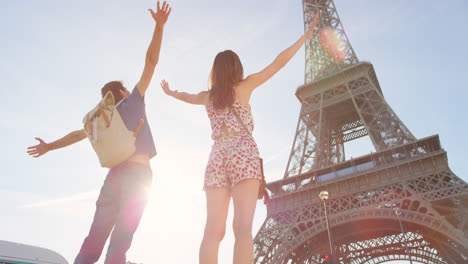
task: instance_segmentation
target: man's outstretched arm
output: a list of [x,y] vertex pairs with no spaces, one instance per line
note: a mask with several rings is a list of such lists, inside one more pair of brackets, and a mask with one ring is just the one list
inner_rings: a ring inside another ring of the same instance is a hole
[[146,54],[145,63],[144,69],[140,80],[136,86],[143,97],[151,81],[156,66],[159,60],[159,56],[160,52],[163,33],[164,26],[169,16],[171,11],[171,7],[164,1],[161,8],[159,0],[157,3],[157,10],[155,13],[152,9],[148,9],[156,23],[152,39]]
[[49,151],[65,147],[80,141],[87,137],[83,129],[81,130],[74,131],[59,139],[53,142],[49,143],[44,142],[41,138],[34,138],[39,141],[39,144],[34,146],[28,147],[28,149],[27,153],[33,157],[36,158],[41,156]]

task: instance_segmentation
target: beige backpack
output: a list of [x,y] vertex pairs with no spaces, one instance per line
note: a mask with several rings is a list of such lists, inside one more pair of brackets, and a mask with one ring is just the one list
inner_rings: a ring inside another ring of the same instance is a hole
[[144,121],[142,118],[135,132],[128,130],[117,109],[117,105],[115,103],[115,99],[112,93],[108,92],[93,110],[92,110],[83,118],[84,130],[98,156],[100,163],[102,167],[111,168],[127,160],[136,151],[135,140]]

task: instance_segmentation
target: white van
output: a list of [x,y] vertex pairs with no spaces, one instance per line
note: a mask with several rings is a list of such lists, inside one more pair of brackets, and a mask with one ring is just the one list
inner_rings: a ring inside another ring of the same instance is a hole
[[59,254],[51,250],[43,248],[0,240],[0,264],[68,264],[65,258]]

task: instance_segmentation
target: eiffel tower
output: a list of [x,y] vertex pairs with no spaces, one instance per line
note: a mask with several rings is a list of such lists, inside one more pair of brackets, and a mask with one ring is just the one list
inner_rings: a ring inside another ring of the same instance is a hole
[[[372,64],[359,61],[344,31],[333,0],[303,0],[304,20],[305,28],[309,27],[315,13],[320,13],[318,32],[306,45],[305,84],[297,88],[296,95],[301,104],[301,110],[290,156],[283,179],[268,183],[267,187],[271,193],[271,199],[267,206],[267,217],[255,238],[255,263],[296,264],[324,263],[321,256],[331,253],[324,211],[327,207],[334,254],[337,263],[382,263],[393,260],[407,260],[420,263],[468,264],[468,184],[456,176],[448,167],[447,154],[440,144],[438,134],[418,140],[398,117],[385,99]],[[375,150],[368,155],[346,159],[344,144],[363,137],[370,139]],[[324,202],[319,197],[319,193],[327,189],[331,198]]]

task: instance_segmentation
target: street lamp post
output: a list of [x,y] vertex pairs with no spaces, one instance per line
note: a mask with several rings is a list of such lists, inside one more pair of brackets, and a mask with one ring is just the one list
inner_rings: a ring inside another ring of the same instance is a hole
[[404,241],[404,245],[407,256],[408,254],[410,264],[413,264],[411,255],[409,250],[408,249],[407,244],[406,233],[404,231],[402,223],[400,217],[401,212],[400,211],[399,212],[397,207],[394,207],[395,215],[396,213],[399,222],[400,228],[400,230],[403,236]]
[[321,191],[319,194],[320,199],[323,201],[327,229],[329,242],[331,258],[332,258],[332,263],[335,264],[336,257],[335,254],[331,236],[330,226],[328,216],[326,201],[329,197],[329,195],[328,191]]

